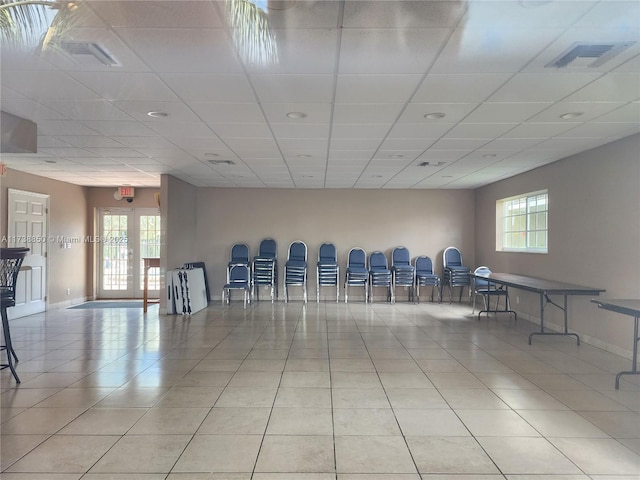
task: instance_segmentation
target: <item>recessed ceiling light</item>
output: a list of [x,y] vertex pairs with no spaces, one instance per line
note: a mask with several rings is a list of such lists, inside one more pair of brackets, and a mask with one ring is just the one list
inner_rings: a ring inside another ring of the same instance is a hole
[[204,153],[204,156],[213,157],[219,157],[220,155],[216,153],[206,152],[208,153]]
[[211,159],[213,160],[208,160],[209,163],[213,165],[236,165],[234,164],[236,163],[231,160],[215,160]]
[[429,119],[440,119],[445,117],[446,116],[445,113],[439,112],[432,112],[434,113],[429,113],[424,115],[424,118]]
[[54,160],[53,160],[45,160],[45,164],[46,163],[54,164],[58,162]]
[[443,176],[441,177],[443,178],[453,178],[453,175],[445,175]]
[[560,115],[560,118],[565,119],[570,119],[579,117],[583,115],[583,112],[570,112]]
[[293,119],[301,119],[306,117],[307,115],[303,112],[290,112],[286,114],[287,117]]
[[496,154],[491,154],[489,153],[487,154],[482,155],[482,158],[486,158],[486,159],[498,157],[497,156]]
[[146,114],[149,116],[155,118],[165,118],[169,117],[170,114],[165,112],[159,111],[151,111]]
[[400,154],[396,154],[392,155],[389,155],[389,158],[404,158],[404,155]]
[[311,158],[312,156],[308,154],[299,154],[298,153],[297,158]]

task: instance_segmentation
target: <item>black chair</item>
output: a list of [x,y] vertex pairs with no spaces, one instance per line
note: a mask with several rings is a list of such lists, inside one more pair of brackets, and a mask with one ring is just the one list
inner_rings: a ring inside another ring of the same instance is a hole
[[415,259],[415,265],[416,285],[415,287],[417,302],[420,303],[420,286],[431,286],[431,293],[430,298],[433,302],[434,289],[438,294],[439,299],[440,297],[440,279],[438,275],[433,272],[433,263],[429,256],[420,256]]
[[16,288],[17,278],[23,261],[29,250],[28,248],[0,248],[0,300],[2,323],[5,345],[0,347],[0,350],[5,350],[7,354],[7,364],[1,364],[0,369],[9,368],[18,384],[20,380],[15,370],[14,364],[19,361],[12,344],[7,313],[7,308],[15,306]]
[[320,288],[324,286],[336,287],[336,302],[339,302],[339,267],[337,257],[337,251],[335,245],[331,243],[323,243],[320,247],[318,252],[317,271],[317,303],[320,299]]

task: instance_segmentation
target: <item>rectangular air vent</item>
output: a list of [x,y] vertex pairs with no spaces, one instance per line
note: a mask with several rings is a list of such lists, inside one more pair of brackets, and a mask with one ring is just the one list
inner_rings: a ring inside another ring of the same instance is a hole
[[442,161],[437,162],[431,161],[432,162],[426,161],[418,164],[419,167],[436,167],[445,165],[446,162],[442,162]]
[[60,42],[59,47],[76,62],[85,65],[94,64],[99,64],[107,66],[118,66],[119,64],[106,50],[105,48],[96,43],[75,41],[68,41],[64,42]]
[[636,43],[634,40],[629,42],[595,44],[593,43],[579,42],[574,43],[551,62],[544,66],[547,68],[565,68],[569,67],[594,68],[600,66],[614,57],[627,48]]
[[208,160],[209,163],[213,165],[236,165],[234,164],[236,163],[231,160]]

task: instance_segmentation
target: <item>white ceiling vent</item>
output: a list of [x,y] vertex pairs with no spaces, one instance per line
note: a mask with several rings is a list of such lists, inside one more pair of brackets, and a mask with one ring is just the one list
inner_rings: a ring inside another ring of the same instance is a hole
[[102,65],[111,67],[114,66],[119,66],[119,63],[109,54],[105,48],[96,43],[86,42],[66,41],[68,42],[60,42],[59,47],[76,62],[83,65]]
[[594,44],[596,43],[578,42],[574,43],[551,62],[544,66],[547,68],[593,68],[598,67],[605,63],[636,42],[630,41],[631,42],[610,43]]

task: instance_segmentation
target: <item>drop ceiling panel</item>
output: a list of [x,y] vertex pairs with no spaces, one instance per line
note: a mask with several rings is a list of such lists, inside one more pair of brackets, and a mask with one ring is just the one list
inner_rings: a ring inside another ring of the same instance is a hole
[[350,74],[367,73],[371,74],[416,73],[424,73],[435,57],[448,32],[446,29],[431,28],[427,29],[380,29],[371,28],[363,29],[343,30],[342,37],[339,72],[343,74]]
[[174,101],[178,98],[157,75],[153,73],[130,73],[108,72],[72,72],[68,74],[94,92],[100,92],[100,98],[107,100],[140,101]]
[[444,102],[459,103],[473,103],[482,102],[502,86],[512,76],[507,73],[471,74],[434,74],[430,73],[423,81],[412,100],[413,102],[424,103],[440,103]]
[[336,103],[406,103],[414,92],[422,78],[422,75],[351,75],[340,74],[337,78],[336,97],[335,99]]
[[[544,67],[575,41],[640,41],[640,4],[634,1],[411,1],[393,2],[268,0],[265,17],[275,35],[280,63],[265,65],[248,62],[242,66],[232,35],[224,1],[91,1],[81,6],[90,14],[76,17],[68,38],[99,42],[122,66],[109,68],[85,62],[74,63],[55,55],[26,55],[2,45],[1,108],[37,122],[41,150],[36,155],[2,158],[13,168],[70,179],[79,184],[159,184],[159,173],[170,173],[195,185],[258,188],[474,188],[639,131],[640,115],[640,42],[597,68],[578,67],[578,62],[563,70]],[[233,160],[235,165],[213,167],[208,160]],[[167,118],[147,117],[149,111],[166,111]],[[443,119],[426,119],[425,113],[444,112]],[[560,114],[581,111],[581,116],[562,120]],[[287,118],[289,112],[303,112],[302,118]],[[436,166],[417,167],[426,160]]]
[[162,80],[183,100],[187,102],[225,102],[250,103],[256,101],[253,91],[246,77],[242,75],[185,74],[172,73],[162,74]]
[[333,75],[265,75],[261,74],[259,75],[251,75],[250,77],[260,102],[263,103],[331,103],[333,99],[333,86],[334,80]]

